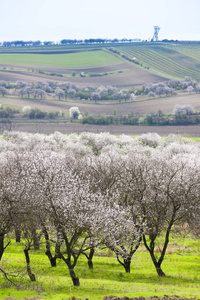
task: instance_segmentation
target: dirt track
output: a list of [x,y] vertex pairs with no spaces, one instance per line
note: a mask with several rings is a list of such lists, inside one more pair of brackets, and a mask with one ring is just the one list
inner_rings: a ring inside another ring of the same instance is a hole
[[93,125],[70,123],[65,124],[41,123],[38,122],[37,124],[18,124],[14,125],[12,129],[17,131],[21,131],[33,133],[37,133],[50,134],[56,131],[66,134],[76,133],[79,134],[83,132],[91,132],[95,133],[108,132],[115,135],[120,135],[122,134],[134,136],[139,135],[150,132],[155,132],[162,136],[167,136],[170,134],[178,134],[186,136],[196,137],[200,137],[200,125],[192,126],[138,126],[116,125]]

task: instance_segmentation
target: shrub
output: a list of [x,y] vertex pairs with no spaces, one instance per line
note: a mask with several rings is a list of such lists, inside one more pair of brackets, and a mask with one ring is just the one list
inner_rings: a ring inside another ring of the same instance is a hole
[[49,114],[48,112],[48,116],[51,120],[52,119],[58,116],[59,112],[50,112]]
[[144,134],[139,137],[138,140],[141,144],[154,148],[155,148],[159,145],[161,141],[161,137],[156,133],[146,133],[148,134]]
[[31,110],[31,107],[29,106],[24,106],[22,109],[22,110],[24,114],[28,114]]
[[80,77],[86,77],[86,76],[84,72],[80,72]]
[[194,107],[189,104],[182,105],[178,104],[177,106],[176,104],[173,110],[173,113],[175,116],[183,114],[187,114],[187,115],[191,114],[190,115],[195,113],[195,111]]
[[47,112],[44,112],[38,109],[31,109],[31,110],[28,115],[30,119],[42,119],[46,117],[48,115]]
[[71,107],[69,110],[70,118],[73,119],[78,119],[78,118],[80,114],[79,108],[77,107]]
[[0,116],[2,118],[7,118],[15,116],[13,115],[19,112],[18,110],[13,109],[9,107],[7,107],[4,109],[1,105]]

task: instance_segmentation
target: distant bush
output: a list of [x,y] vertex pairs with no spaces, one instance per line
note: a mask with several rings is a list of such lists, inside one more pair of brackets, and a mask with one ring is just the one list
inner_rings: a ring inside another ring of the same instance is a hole
[[195,111],[194,107],[189,104],[182,105],[178,104],[177,106],[176,104],[173,110],[173,113],[175,116],[183,114],[191,115],[195,113]]
[[84,116],[82,122],[83,124],[87,124],[106,125],[116,124],[131,125],[137,125],[140,117],[132,115],[126,116],[108,115],[101,115],[97,116],[91,115],[88,116]]
[[83,90],[81,91],[76,92],[76,96],[75,94],[76,98],[84,99],[86,99],[90,98],[92,92],[90,90],[84,91]]
[[18,111],[20,110],[13,109],[9,107],[3,108],[1,105],[0,114],[0,118],[7,118],[14,117],[15,114],[20,112]]
[[61,74],[55,73],[51,73],[48,75],[54,76],[63,77],[63,75]]
[[29,118],[32,119],[42,119],[46,117],[48,115],[47,112],[44,112],[38,109],[31,109],[31,110],[28,114]]
[[49,114],[48,112],[48,116],[51,120],[52,119],[56,118],[59,114],[59,112],[50,112]]
[[90,73],[89,76],[92,77],[99,77],[108,75],[108,73]]

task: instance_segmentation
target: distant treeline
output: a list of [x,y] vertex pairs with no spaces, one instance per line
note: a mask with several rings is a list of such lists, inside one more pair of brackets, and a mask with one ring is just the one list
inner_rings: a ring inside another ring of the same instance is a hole
[[89,38],[91,39],[62,39],[62,40],[58,42],[50,41],[45,41],[43,42],[39,40],[37,41],[25,41],[21,40],[11,41],[5,41],[2,43],[0,43],[0,46],[5,47],[24,46],[37,46],[46,45],[44,46],[53,45],[61,45],[80,44],[90,44],[113,43],[123,43],[140,42],[143,40],[139,39],[125,39],[127,38],[120,39],[114,38],[116,39],[103,39],[99,38],[95,39],[93,38]]
[[[27,46],[40,46],[44,45],[45,46],[58,45],[62,45],[83,44],[101,44],[122,43],[126,43],[143,42],[147,42],[147,40],[142,40],[137,38],[133,39],[129,39],[125,38],[121,39],[116,38],[114,39],[104,39],[100,38],[94,39],[95,38],[91,38],[87,39],[63,39],[57,42],[53,41],[39,41],[41,40],[33,41],[32,40],[28,41],[19,40],[13,41],[8,41],[0,42],[0,46],[5,47]],[[162,41],[158,41],[160,42],[187,43],[200,43],[200,41],[183,41],[173,40],[163,39]]]

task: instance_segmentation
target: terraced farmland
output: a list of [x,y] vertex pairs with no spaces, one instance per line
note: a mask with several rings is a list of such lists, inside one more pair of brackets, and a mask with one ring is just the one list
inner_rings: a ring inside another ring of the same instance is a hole
[[173,78],[178,78],[182,79],[186,76],[190,76],[193,80],[200,81],[200,44],[176,44],[172,45],[171,43],[145,43],[141,44],[136,44],[120,46],[115,48],[120,52],[130,58],[134,58],[141,64],[146,67],[149,67],[149,71],[156,74],[160,75],[164,77]]
[[[2,47],[0,50],[0,80],[3,80],[16,81],[18,76],[24,78],[18,78],[29,81],[34,81],[43,79],[50,80],[50,79],[62,81],[69,80],[81,85],[92,85],[96,86],[101,85],[111,85],[122,88],[129,88],[135,86],[140,86],[147,83],[163,81],[167,78],[175,78],[184,79],[185,76],[189,76],[194,80],[200,82],[200,43],[191,42],[163,43],[157,43],[98,44],[88,45],[90,44],[81,45],[67,45],[63,46],[59,45],[49,46],[27,47],[14,47],[8,48]],[[124,55],[131,59],[135,57],[139,65],[126,60],[120,55]],[[118,55],[108,50],[112,47],[122,54]],[[78,72],[85,72],[87,76],[81,79]],[[97,74],[97,77],[90,77],[89,73]],[[72,72],[76,72],[78,76],[72,77]]]
[[[86,46],[85,50],[75,45],[73,50],[66,47],[49,48],[49,50],[41,47],[36,50],[34,49],[18,49],[11,51],[0,49],[0,80],[5,80],[13,82],[19,80],[23,80],[29,82],[34,82],[38,80],[47,80],[70,81],[81,86],[93,86],[110,85],[122,88],[130,88],[134,86],[138,87],[150,82],[157,82],[165,80],[165,78],[151,73],[120,57],[115,55],[107,50],[105,44],[103,49],[99,46],[93,49],[88,49]],[[81,71],[86,75],[84,77],[80,76]],[[72,73],[77,74],[72,77]],[[91,72],[94,76],[90,76]]]

